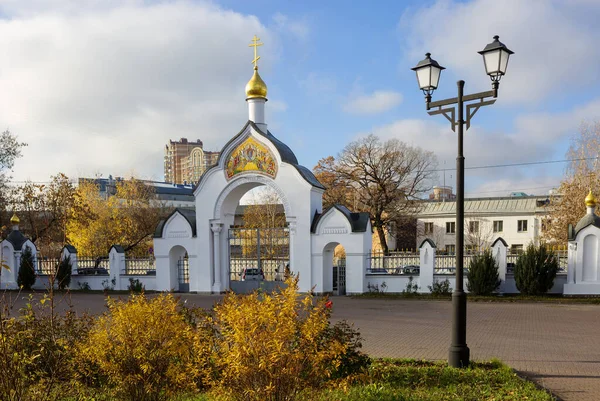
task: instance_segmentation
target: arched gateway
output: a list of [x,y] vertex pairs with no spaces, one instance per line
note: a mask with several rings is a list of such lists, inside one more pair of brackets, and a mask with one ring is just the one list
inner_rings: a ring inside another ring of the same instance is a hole
[[[256,252],[256,261],[246,260],[247,266],[252,273],[258,273],[262,285],[281,280],[285,269],[298,274],[300,291],[332,292],[331,272],[326,271],[328,264],[322,261],[326,243],[334,241],[345,246],[349,258],[346,288],[348,292],[363,293],[367,259],[371,246],[371,228],[367,214],[353,213],[342,207],[331,208],[323,213],[322,206],[323,187],[308,168],[300,165],[292,150],[269,132],[265,121],[266,85],[261,78],[255,64],[253,76],[246,86],[246,99],[249,110],[249,119],[240,131],[223,147],[217,164],[205,172],[194,190],[195,210],[177,210],[157,227],[154,240],[157,274],[156,290],[174,290],[207,293],[218,293],[237,288],[235,282],[242,280],[241,272],[233,271],[232,234],[236,209],[242,196],[257,186],[266,186],[276,192],[283,206],[287,224],[276,236],[270,235],[269,240],[277,246],[283,256],[275,261],[274,269],[269,276],[261,277],[260,251]],[[187,283],[181,273],[184,252],[188,270]],[[261,240],[260,233],[250,239],[253,247],[259,248]]]

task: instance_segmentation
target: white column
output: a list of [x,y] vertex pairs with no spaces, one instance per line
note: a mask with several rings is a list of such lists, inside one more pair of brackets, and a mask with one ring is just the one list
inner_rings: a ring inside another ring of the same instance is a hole
[[213,271],[214,283],[212,288],[212,292],[217,293],[221,293],[221,248],[220,233],[222,230],[222,223],[211,223],[211,229],[213,233],[213,252],[214,258]]
[[434,274],[435,264],[435,249],[429,241],[424,241],[420,248],[420,267],[419,280],[420,292],[428,293],[430,292],[429,287],[433,285]]
[[252,121],[265,133],[267,132],[267,125],[265,122],[265,108],[266,98],[251,98],[247,100],[248,104],[249,116],[249,120]]
[[576,284],[576,270],[577,248],[577,242],[573,241],[574,242],[569,242],[568,247],[568,256],[567,279],[567,284]]
[[289,238],[289,268],[291,273],[294,274],[296,273],[295,268],[294,253],[294,249],[296,232],[297,224],[295,220],[288,220]]

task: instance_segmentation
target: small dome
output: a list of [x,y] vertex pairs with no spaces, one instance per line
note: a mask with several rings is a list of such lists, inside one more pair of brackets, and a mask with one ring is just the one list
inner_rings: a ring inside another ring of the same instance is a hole
[[19,224],[20,223],[20,219],[18,218],[16,214],[13,214],[13,215],[10,220],[10,223],[13,225]]
[[267,94],[267,86],[260,76],[258,72],[258,67],[254,67],[254,74],[250,80],[247,84],[245,89],[246,91],[246,99],[257,98],[266,98]]
[[585,202],[586,206],[591,207],[597,206],[596,205],[596,200],[591,190],[590,191],[586,198],[585,197]]

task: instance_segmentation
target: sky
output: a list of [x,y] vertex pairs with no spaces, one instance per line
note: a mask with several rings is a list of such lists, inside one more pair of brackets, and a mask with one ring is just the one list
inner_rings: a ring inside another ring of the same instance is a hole
[[456,80],[466,80],[465,94],[492,89],[479,53],[496,33],[513,52],[495,106],[480,108],[465,136],[466,196],[504,196],[517,191],[543,195],[560,183],[566,164],[562,163],[479,169],[469,167],[563,160],[571,139],[584,121],[600,120],[600,49],[595,38],[600,37],[600,0],[503,0],[442,0],[353,2],[332,0],[324,1],[225,0],[217,1],[70,0],[0,0],[0,125],[28,144],[14,168],[13,180],[45,182],[60,171],[72,177],[135,175],[146,179],[163,180],[163,149],[169,139],[202,139],[207,150],[218,150],[243,127],[248,117],[244,88],[252,73],[253,50],[248,45],[255,33],[265,45],[260,48],[260,72],[269,89],[266,116],[270,131],[293,149],[300,163],[311,168],[323,157],[338,154],[347,143],[372,133],[384,139],[393,138],[435,152],[441,171],[435,184],[455,185],[456,136],[443,116],[428,116],[412,68],[429,52],[444,67],[439,88],[433,95],[433,101],[456,96]]

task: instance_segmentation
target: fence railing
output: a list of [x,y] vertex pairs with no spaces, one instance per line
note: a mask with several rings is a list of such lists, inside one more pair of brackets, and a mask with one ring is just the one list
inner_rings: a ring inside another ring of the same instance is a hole
[[[450,275],[455,274],[456,266],[456,255],[436,255],[435,261],[434,274],[445,274]],[[463,255],[463,267],[465,271],[468,271],[472,260],[475,255]]]
[[124,275],[156,275],[155,258],[125,258],[125,268]]
[[[367,272],[369,274],[418,274],[420,263],[420,253],[404,252],[392,252],[388,255],[378,252],[374,252],[368,257],[369,261]],[[405,271],[409,271],[411,273],[405,273]]]
[[57,269],[58,264],[60,263],[60,259],[54,258],[36,258],[35,262],[36,270],[37,275],[54,275]]
[[94,258],[77,258],[77,273],[80,275],[109,275],[110,271],[109,261],[108,258]]
[[251,269],[257,269],[261,270],[265,281],[283,281],[285,277],[285,269],[289,264],[289,258],[273,259],[262,259],[258,260],[253,258],[230,258],[230,280],[235,281],[239,281],[243,280],[243,276],[244,270]]

